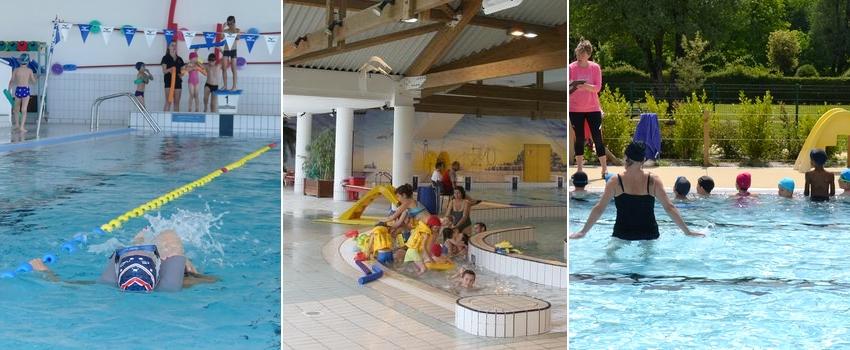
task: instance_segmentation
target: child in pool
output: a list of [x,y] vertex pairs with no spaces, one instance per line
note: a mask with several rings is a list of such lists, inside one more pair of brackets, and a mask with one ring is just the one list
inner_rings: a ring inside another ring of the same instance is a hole
[[204,72],[202,65],[197,61],[198,56],[196,52],[189,53],[190,62],[183,68],[188,72],[189,94],[189,112],[200,112],[200,102],[198,88],[200,82],[199,75]]
[[732,196],[733,198],[752,197],[756,197],[757,195],[748,191],[751,185],[751,174],[747,172],[743,172],[738,174],[736,178],[736,188],[738,192]]
[[[377,259],[379,252],[392,250],[393,243],[388,228],[385,223],[379,222],[370,232],[369,241],[367,245],[368,249],[367,256],[371,259]],[[382,264],[390,261],[380,261]]]
[[684,176],[679,176],[676,180],[674,184],[674,191],[676,200],[687,200],[688,198],[687,196],[690,190],[691,184]]
[[838,196],[845,200],[850,199],[850,168],[849,168],[842,171],[840,175],[838,183],[840,188],[844,191]]
[[445,240],[444,244],[447,248],[447,255],[450,257],[461,256],[465,256],[467,251],[467,246],[463,239],[464,235],[463,233],[456,229],[444,228],[443,233],[444,236],[450,236],[450,239]]
[[[9,91],[14,94],[14,103],[12,115],[12,124],[13,130],[17,130],[23,132],[27,131],[24,127],[26,123],[27,111],[30,98],[30,89],[29,85],[35,83],[36,79],[32,69],[28,67],[30,61],[29,54],[23,53],[18,60],[19,66],[12,71],[12,76],[9,82]],[[20,115],[20,124],[19,121],[19,113]]]
[[422,258],[425,254],[429,261],[433,260],[430,256],[430,250],[425,248],[429,246],[432,234],[430,228],[423,222],[415,220],[408,221],[408,226],[411,230],[411,233],[405,244],[407,248],[404,257],[404,263],[413,262],[416,268],[417,275],[420,275],[426,272],[425,259]]
[[217,97],[214,93],[218,90],[221,79],[221,63],[216,58],[215,53],[210,53],[208,57],[208,62],[205,64],[207,73],[207,77],[204,89],[204,112],[208,111],[213,113],[217,112]]
[[152,75],[143,62],[138,62],[134,65],[137,70],[136,78],[134,81],[135,87],[135,97],[144,107],[145,103],[144,94],[146,86],[149,82],[153,80],[153,76]]
[[705,197],[709,196],[715,185],[713,179],[709,176],[702,176],[698,179],[697,190],[698,194]]
[[457,286],[468,290],[475,289],[474,283],[475,285],[476,276],[475,272],[469,269],[459,268],[455,274],[451,278]]
[[828,201],[830,196],[835,196],[835,175],[825,170],[824,166],[827,160],[826,152],[822,149],[811,149],[810,156],[811,161],[814,166],[814,170],[808,171],[805,175],[804,196],[809,196],[811,200],[817,202],[824,201]]
[[789,177],[786,177],[781,179],[778,183],[778,196],[785,198],[793,198],[793,194],[795,186],[794,180]]
[[585,189],[588,183],[588,178],[587,174],[582,171],[578,171],[571,176],[571,182],[575,189],[570,192],[570,199],[582,200],[586,198],[590,193]]

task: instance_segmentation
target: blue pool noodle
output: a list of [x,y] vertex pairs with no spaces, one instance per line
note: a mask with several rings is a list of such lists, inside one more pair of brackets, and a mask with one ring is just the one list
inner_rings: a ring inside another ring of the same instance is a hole
[[361,261],[355,261],[356,265],[362,270],[365,275],[368,275],[372,273],[366,265]]
[[15,275],[14,271],[5,271],[1,273],[0,274],[0,278],[14,278],[15,276]]
[[373,268],[373,272],[362,277],[358,278],[358,282],[360,285],[364,285],[368,283],[376,280],[383,276],[383,272],[378,265],[374,265]]

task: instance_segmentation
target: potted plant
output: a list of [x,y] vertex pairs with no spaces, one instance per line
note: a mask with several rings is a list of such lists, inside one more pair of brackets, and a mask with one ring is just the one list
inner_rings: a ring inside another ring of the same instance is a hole
[[335,144],[335,135],[332,129],[328,129],[319,134],[307,147],[308,154],[303,165],[303,169],[305,173],[304,194],[322,198],[333,196],[333,175]]

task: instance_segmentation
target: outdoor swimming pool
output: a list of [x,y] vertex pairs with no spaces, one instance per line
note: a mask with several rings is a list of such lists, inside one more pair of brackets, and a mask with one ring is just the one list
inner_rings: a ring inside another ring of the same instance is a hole
[[[276,148],[141,218],[130,219],[121,229],[102,237],[91,234],[91,230],[122,213],[200,177],[274,141],[267,139],[240,139],[174,135],[158,136],[127,135],[12,152],[0,155],[0,190],[5,195],[0,207],[0,270],[14,269],[20,262],[52,252],[60,259],[50,266],[62,280],[95,281],[115,244],[129,242],[138,230],[150,224],[156,229],[175,227],[185,242],[187,255],[202,272],[219,277],[219,283],[196,286],[178,293],[125,294],[112,287],[51,282],[32,272],[9,279],[0,279],[0,309],[5,311],[0,323],[0,347],[36,349],[110,347],[151,348],[279,348],[280,342],[280,152]],[[59,246],[81,231],[89,235],[89,245],[73,254],[60,253]]]
[[[682,215],[692,228],[708,231],[708,238],[698,239],[683,236],[660,207],[655,206],[662,236],[647,253],[639,243],[622,248],[613,259],[608,259],[605,252],[613,227],[615,212],[613,203],[586,238],[570,241],[570,347],[592,348],[601,344],[611,348],[669,348],[686,347],[719,348],[842,348],[850,346],[850,336],[845,326],[850,317],[846,301],[850,293],[850,269],[847,264],[848,231],[850,227],[850,202],[812,203],[799,199],[792,201],[770,195],[764,195],[754,201],[743,201],[721,198],[698,200],[681,206]],[[595,202],[573,201],[570,210],[570,230],[578,231]]]

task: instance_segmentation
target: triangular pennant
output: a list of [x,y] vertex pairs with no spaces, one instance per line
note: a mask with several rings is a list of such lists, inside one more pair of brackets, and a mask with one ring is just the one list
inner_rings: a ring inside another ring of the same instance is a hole
[[71,28],[74,25],[70,23],[59,23],[59,30],[61,38],[63,42],[67,42],[68,37],[68,33]]
[[216,35],[216,32],[203,32],[204,37],[206,45],[209,46],[210,46],[214,43]]
[[264,35],[264,40],[266,43],[269,54],[272,54],[274,49],[278,42],[280,38],[278,35]]
[[191,49],[192,41],[197,32],[194,31],[182,31],[184,38],[185,43],[187,47],[187,51]]
[[112,26],[105,26],[101,25],[101,32],[105,45],[107,45],[108,47],[109,41],[109,40],[114,29],[114,27]]
[[83,43],[84,42],[85,43],[89,34],[91,29],[91,25],[87,24],[77,24],[78,28],[79,28]]
[[144,33],[148,47],[150,48],[157,34],[157,30],[153,29],[146,29],[145,28]]
[[253,47],[259,35],[255,34],[244,34],[242,35],[244,39],[248,49],[248,52],[251,53]]
[[167,46],[170,46],[171,42],[172,43],[175,32],[174,30],[168,29],[164,29],[163,32],[166,40]]
[[122,27],[123,33],[127,42],[128,46],[130,46],[136,32],[136,28],[134,27],[124,27],[123,29]]
[[231,50],[235,49],[234,44],[235,41],[237,37],[238,33],[222,33],[224,34],[224,38],[226,42],[228,48]]

